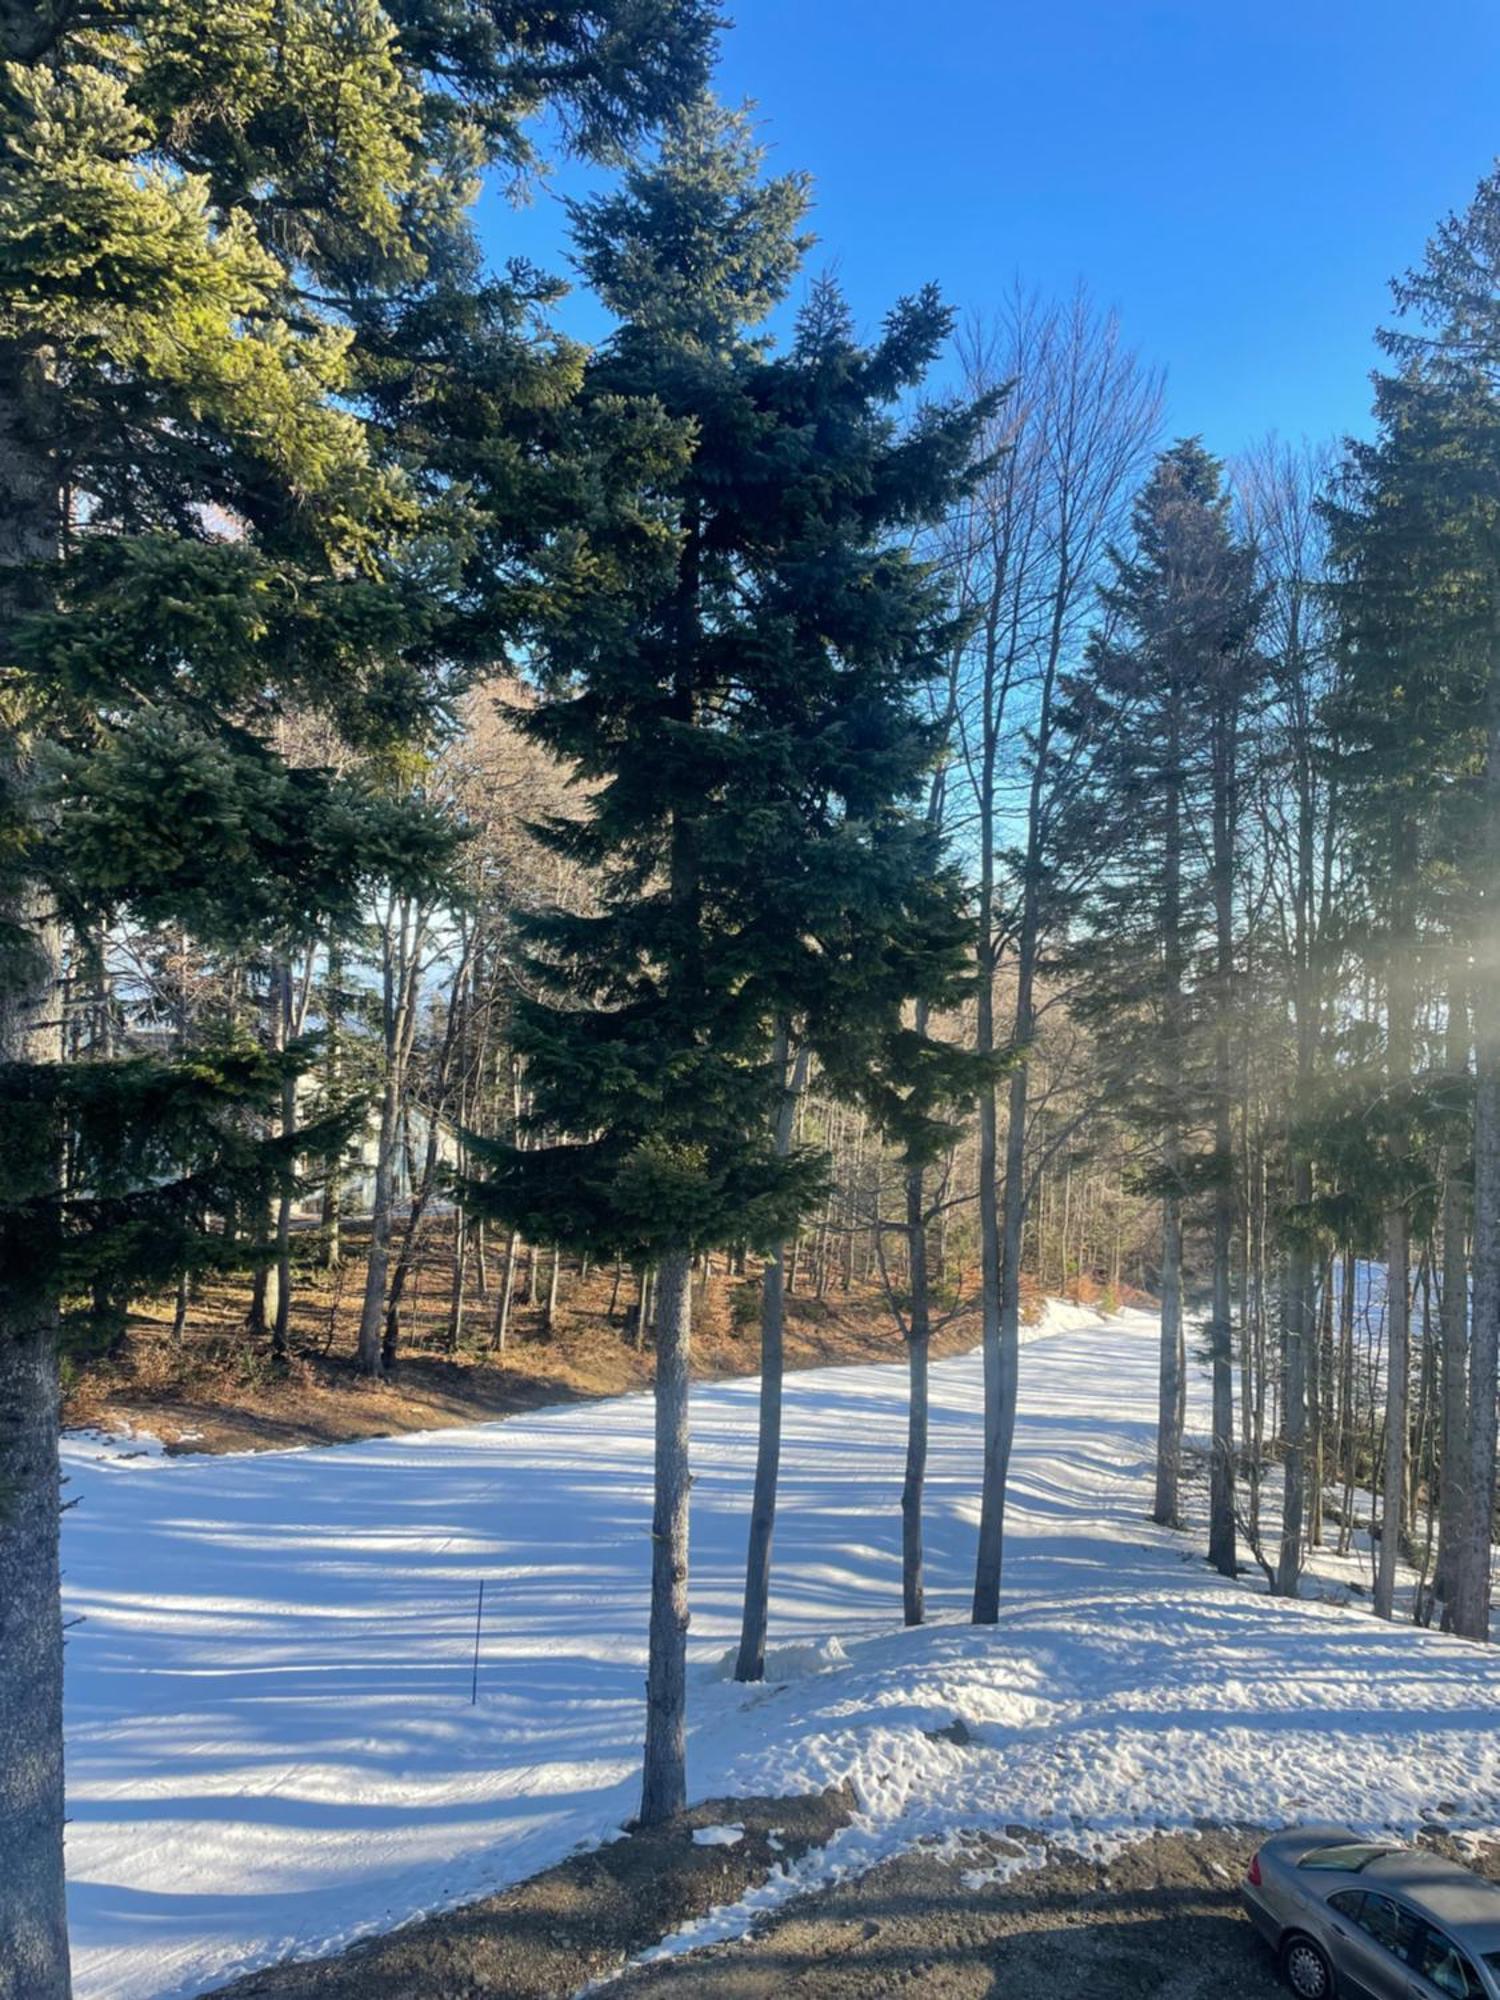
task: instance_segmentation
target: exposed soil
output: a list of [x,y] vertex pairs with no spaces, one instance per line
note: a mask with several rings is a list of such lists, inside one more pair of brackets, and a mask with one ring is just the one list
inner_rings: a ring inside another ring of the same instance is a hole
[[1010,2000],[1043,1993],[1092,2000],[1285,2000],[1272,1959],[1239,1909],[1236,1888],[1256,1839],[1251,1835],[1213,1831],[1191,1836],[1154,1835],[1105,1865],[1061,1851],[1003,1884],[983,1879],[997,1861],[1017,1854],[1014,1842],[976,1837],[964,1856],[918,1847],[850,1882],[792,1903],[750,1940],[634,1971],[613,1988],[620,2000],[672,1995],[709,2000],[878,2000],[909,1993],[949,2000]]
[[[916,1848],[856,1880],[794,1902],[750,1939],[633,1971],[611,1989],[619,2000],[843,2000],[881,2000],[906,1993],[933,2000],[1029,2000],[1036,1995],[1065,1995],[1067,2000],[1286,2000],[1273,1957],[1239,1908],[1237,1886],[1260,1834],[1207,1828],[1194,1835],[1154,1835],[1130,1847],[1106,1865],[1063,1852],[1003,1884],[983,1881],[984,1871],[1013,1844],[976,1838],[966,1859]],[[1493,1875],[1499,1855],[1477,1864]]]
[[[649,1386],[655,1364],[650,1339],[639,1344],[634,1331],[635,1279],[628,1271],[617,1285],[612,1270],[565,1268],[560,1299],[549,1328],[542,1299],[547,1287],[544,1265],[536,1299],[516,1303],[504,1353],[492,1349],[500,1276],[493,1253],[482,1290],[472,1259],[460,1339],[451,1341],[452,1222],[439,1216],[424,1235],[404,1307],[399,1365],[389,1380],[369,1381],[353,1365],[364,1266],[360,1230],[346,1232],[346,1260],[333,1274],[306,1267],[296,1275],[288,1361],[273,1366],[268,1340],[249,1331],[249,1281],[215,1281],[193,1300],[180,1341],[172,1338],[173,1302],[164,1300],[137,1314],[118,1350],[77,1370],[70,1380],[65,1420],[69,1426],[150,1431],[173,1452],[227,1452],[335,1442],[500,1418],[543,1405],[619,1394]],[[786,1361],[793,1368],[901,1358],[901,1336],[880,1286],[857,1275],[846,1291],[837,1274],[821,1298],[801,1289],[787,1298]],[[728,1273],[721,1257],[707,1280],[694,1283],[694,1373],[705,1381],[754,1372],[758,1365],[758,1272]],[[978,1339],[977,1307],[954,1312],[934,1335],[934,1356],[964,1351]]]
[[[577,1855],[504,1893],[407,1926],[328,1959],[291,1963],[257,1972],[219,1990],[219,2000],[454,2000],[563,2000],[692,1919],[740,1898],[777,1866],[824,1844],[850,1817],[853,1801],[847,1790],[805,1797],[706,1801],[666,1829],[635,1832],[600,1848]],[[742,1830],[734,1844],[697,1845],[692,1829],[728,1826]]]

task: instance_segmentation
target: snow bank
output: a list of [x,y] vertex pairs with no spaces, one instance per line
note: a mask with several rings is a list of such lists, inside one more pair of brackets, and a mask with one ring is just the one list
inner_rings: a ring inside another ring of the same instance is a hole
[[[767,1685],[782,1683],[849,1665],[849,1657],[837,1636],[827,1636],[815,1640],[767,1648],[764,1660],[763,1682]],[[737,1643],[726,1649],[714,1663],[709,1677],[715,1680],[734,1680],[739,1648]]]
[[[612,1832],[635,1809],[649,1556],[651,1408],[645,1396],[541,1412],[500,1425],[236,1458],[120,1458],[71,1440],[64,1557],[71,1631],[68,1658],[72,1903],[79,2000],[179,2000],[279,1956],[325,1951],[414,1914],[496,1889]],[[972,1576],[983,1387],[977,1355],[934,1363],[927,1531],[930,1626],[900,1630],[900,1493],[905,1373],[899,1365],[814,1371],[789,1377],[772,1617],[774,1677],[751,1689],[714,1676],[736,1634],[755,1439],[755,1383],[730,1381],[694,1391],[692,1797],[776,1794],[851,1781],[860,1809],[835,1842],[696,1929],[692,1941],[729,1933],[798,1885],[863,1867],[913,1840],[1021,1824],[1102,1851],[1151,1827],[1348,1815],[1361,1827],[1406,1832],[1434,1810],[1457,1832],[1493,1833],[1500,1818],[1499,1665],[1462,1643],[1324,1603],[1286,1604],[1207,1572],[1196,1538],[1175,1537],[1147,1523],[1155,1399],[1155,1322],[1069,1306],[1028,1331],[1008,1528],[1004,1614],[989,1631],[963,1625]],[[470,1703],[478,1583],[486,1581],[478,1703]]]

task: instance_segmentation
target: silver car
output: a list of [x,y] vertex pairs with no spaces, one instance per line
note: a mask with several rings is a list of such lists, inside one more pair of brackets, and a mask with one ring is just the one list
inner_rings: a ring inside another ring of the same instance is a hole
[[1364,1840],[1342,1825],[1317,1825],[1279,1833],[1266,1842],[1252,1859],[1241,1893],[1248,1913],[1279,1958],[1283,1973],[1299,2000],[1500,2000],[1500,1887],[1428,1851]]

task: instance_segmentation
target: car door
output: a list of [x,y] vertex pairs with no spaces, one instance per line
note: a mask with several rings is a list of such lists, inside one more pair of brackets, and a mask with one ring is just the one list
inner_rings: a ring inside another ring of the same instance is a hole
[[1453,1939],[1432,1925],[1425,1925],[1411,1952],[1411,1977],[1408,1989],[1408,2000],[1486,2000],[1485,1990],[1469,1957]]
[[1329,1898],[1330,1927],[1333,1934],[1335,1965],[1341,1992],[1349,1994],[1349,2000],[1406,2000],[1423,1989],[1415,1985],[1411,1960],[1423,1928],[1418,1920],[1389,1897],[1370,1891],[1346,1891]]

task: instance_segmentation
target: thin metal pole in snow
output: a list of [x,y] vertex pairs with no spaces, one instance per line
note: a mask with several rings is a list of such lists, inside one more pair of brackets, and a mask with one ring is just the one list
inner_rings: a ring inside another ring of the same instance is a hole
[[471,1694],[471,1705],[477,1704],[477,1689],[479,1668],[481,1636],[484,1601],[485,1581],[481,1577],[478,1588]]

